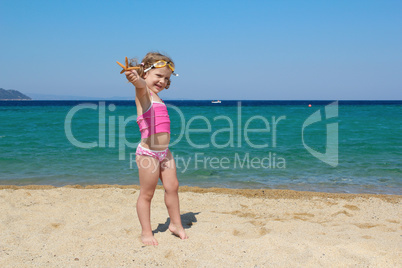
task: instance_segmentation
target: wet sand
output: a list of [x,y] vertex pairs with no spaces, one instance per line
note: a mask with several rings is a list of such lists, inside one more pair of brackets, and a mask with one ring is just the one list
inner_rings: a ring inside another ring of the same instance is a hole
[[231,266],[238,267],[290,267],[294,266],[359,267],[402,267],[402,218],[401,199],[400,195],[339,194],[304,192],[285,190],[247,190],[187,187],[180,187],[180,199],[183,224],[190,239],[181,241],[167,230],[169,220],[163,199],[163,189],[158,188],[153,199],[151,221],[159,246],[143,246],[139,239],[140,227],[134,206],[139,193],[139,186],[98,185],[86,187],[70,186],[58,188],[50,186],[30,186],[20,187],[2,185],[0,191],[0,267],[30,267],[35,266],[90,267],[142,266],[209,267]]

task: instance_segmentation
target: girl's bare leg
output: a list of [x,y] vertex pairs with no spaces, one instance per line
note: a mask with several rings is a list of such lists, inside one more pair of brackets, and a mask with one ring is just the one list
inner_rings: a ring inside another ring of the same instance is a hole
[[142,228],[141,239],[144,244],[149,245],[158,245],[157,241],[153,235],[151,226],[150,215],[150,209],[151,203],[159,177],[160,171],[160,164],[158,160],[154,158],[147,156],[137,156],[136,160],[139,171],[140,193],[137,202],[137,214]]
[[169,230],[174,234],[182,239],[186,239],[188,238],[182,225],[180,214],[180,209],[178,193],[179,183],[177,178],[176,165],[174,159],[169,149],[167,157],[161,164],[160,173],[160,177],[162,181],[165,191],[165,203],[170,217],[170,221]]

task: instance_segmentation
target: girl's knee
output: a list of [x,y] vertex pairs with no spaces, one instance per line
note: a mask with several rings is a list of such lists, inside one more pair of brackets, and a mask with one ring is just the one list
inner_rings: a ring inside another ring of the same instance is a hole
[[164,186],[166,192],[169,193],[174,192],[172,193],[178,192],[179,186],[179,185],[178,181],[174,181],[176,182],[172,182],[167,185]]
[[147,201],[151,201],[154,195],[154,192],[146,192],[140,191],[140,193],[138,199],[141,199]]

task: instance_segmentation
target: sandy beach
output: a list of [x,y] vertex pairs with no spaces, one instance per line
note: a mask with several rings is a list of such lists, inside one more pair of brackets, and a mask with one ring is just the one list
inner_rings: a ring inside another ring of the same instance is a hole
[[0,267],[7,267],[115,267],[119,266],[136,267],[142,266],[191,267],[392,267],[402,267],[401,196],[338,194],[303,192],[283,190],[253,190],[209,189],[180,187],[180,197],[182,218],[189,240],[181,240],[171,234],[167,228],[169,220],[163,199],[163,189],[158,188],[153,199],[151,220],[159,246],[143,246],[139,239],[140,227],[136,213],[135,206],[139,191],[138,186],[115,186],[100,185],[88,187],[70,186],[58,188],[47,186],[0,186]]

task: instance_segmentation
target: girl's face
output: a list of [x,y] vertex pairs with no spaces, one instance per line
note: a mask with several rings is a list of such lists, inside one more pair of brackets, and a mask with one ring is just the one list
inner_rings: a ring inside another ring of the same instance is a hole
[[168,67],[164,67],[162,68],[156,68],[152,69],[145,74],[144,79],[146,83],[148,88],[155,93],[159,93],[161,91],[166,87],[169,80],[171,76],[172,72]]

